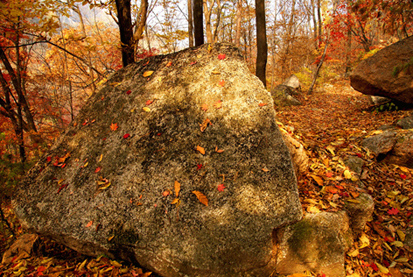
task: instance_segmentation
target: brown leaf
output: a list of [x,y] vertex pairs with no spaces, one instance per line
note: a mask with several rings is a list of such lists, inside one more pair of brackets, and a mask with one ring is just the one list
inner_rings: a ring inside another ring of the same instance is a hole
[[202,122],[204,123],[200,124],[199,123],[201,132],[204,132],[208,125],[212,125],[211,121],[207,118]]
[[205,149],[202,147],[198,145],[196,148],[196,150],[202,154],[203,155],[205,155]]
[[202,192],[198,191],[192,191],[192,193],[194,193],[197,197],[200,202],[206,206],[208,206],[208,200],[207,198]]
[[180,196],[179,195],[180,190],[181,186],[179,182],[177,181],[175,181],[174,188],[176,197]]

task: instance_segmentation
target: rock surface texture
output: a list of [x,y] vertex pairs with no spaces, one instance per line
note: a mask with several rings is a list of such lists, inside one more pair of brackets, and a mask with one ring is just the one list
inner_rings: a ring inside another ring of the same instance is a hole
[[21,185],[13,204],[16,214],[24,225],[38,233],[50,237],[82,253],[95,256],[101,254],[134,261],[162,276],[269,276],[274,270],[272,234],[273,229],[301,219],[302,213],[292,161],[276,123],[272,99],[259,80],[249,72],[238,50],[229,45],[217,44],[186,50],[169,55],[152,57],[118,71],[101,90],[91,97],[74,122],[59,139],[46,156],[32,168]]
[[271,94],[273,98],[275,105],[280,106],[303,105],[302,104],[298,99],[296,99],[293,95],[297,94],[296,90],[292,87],[284,85],[279,85],[272,89]]
[[356,90],[364,94],[382,96],[394,99],[406,103],[413,103],[413,66],[411,58],[413,55],[413,37],[409,37],[385,48],[360,63],[353,72],[350,77],[351,81],[351,86]]

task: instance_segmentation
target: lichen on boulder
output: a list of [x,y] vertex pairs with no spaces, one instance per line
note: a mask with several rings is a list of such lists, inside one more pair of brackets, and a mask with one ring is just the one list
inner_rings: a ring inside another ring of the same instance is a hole
[[24,226],[42,235],[48,236],[84,254],[93,256],[104,254],[110,257],[131,260],[163,276],[266,276],[274,272],[272,234],[273,229],[301,219],[302,215],[295,176],[290,155],[277,126],[271,97],[258,79],[250,73],[237,49],[227,44],[214,44],[181,51],[174,54],[151,57],[116,72],[103,88],[91,97],[76,119],[50,150],[30,171],[20,185],[13,203],[15,211]]

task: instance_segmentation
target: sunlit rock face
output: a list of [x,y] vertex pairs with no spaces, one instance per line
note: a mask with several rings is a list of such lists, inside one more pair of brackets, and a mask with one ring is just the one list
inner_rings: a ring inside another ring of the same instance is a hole
[[413,37],[409,37],[385,48],[360,63],[352,73],[350,77],[351,81],[351,86],[356,90],[364,94],[382,96],[397,100],[406,103],[413,104],[413,70],[411,57],[413,56]]
[[182,51],[174,54],[149,58],[121,70],[115,74],[99,92],[92,96],[77,118],[45,156],[35,165],[22,183],[14,203],[15,211],[24,225],[40,234],[49,236],[84,254],[91,255],[105,254],[111,257],[131,260],[163,276],[269,276],[274,270],[272,232],[274,228],[300,220],[302,215],[292,161],[276,123],[272,99],[259,80],[250,73],[238,50],[229,45],[214,44]]

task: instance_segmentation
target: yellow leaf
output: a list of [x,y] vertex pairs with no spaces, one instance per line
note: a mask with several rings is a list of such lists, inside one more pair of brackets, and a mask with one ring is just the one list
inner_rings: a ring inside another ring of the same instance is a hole
[[220,72],[218,71],[212,71],[212,74],[220,74]]
[[147,77],[151,76],[154,72],[155,71],[147,71],[143,73],[143,77]]
[[405,241],[405,236],[404,232],[400,230],[396,230],[397,233],[401,241]]
[[196,148],[196,150],[202,154],[203,155],[205,155],[205,149],[202,147],[198,145]]
[[397,247],[401,247],[399,248],[403,247],[403,242],[399,241],[395,241],[390,244],[393,245]]
[[99,188],[99,189],[104,190],[108,188],[111,184],[109,181],[108,183],[104,183],[106,184],[102,186],[100,187]]
[[356,249],[348,253],[346,254],[351,257],[355,257],[359,255],[359,251],[360,250]]
[[102,161],[103,157],[103,154],[101,154],[99,159],[98,162]]
[[348,277],[361,277],[358,273],[354,273],[350,275],[345,275]]
[[269,170],[265,167],[261,169],[263,170],[261,171],[267,172],[271,171]]
[[372,132],[371,131],[370,136],[378,134],[382,134],[384,132],[381,130],[376,130]]
[[336,149],[332,146],[330,145],[326,147],[327,151],[328,149],[332,155],[335,156],[334,150]]
[[179,198],[175,198],[171,203],[173,206],[173,204],[177,204],[179,202]]
[[370,245],[370,241],[368,237],[363,233],[360,238],[359,241],[360,239],[361,244],[360,248],[362,248],[366,247]]
[[317,207],[313,206],[309,206],[307,209],[308,212],[313,213],[320,213],[320,211]]
[[405,257],[402,257],[397,259],[394,261],[401,263],[405,263],[409,261],[409,259]]
[[181,186],[179,182],[177,181],[175,181],[174,188],[176,197],[180,196],[179,195],[180,190]]
[[110,262],[113,266],[118,267],[122,267],[122,263],[121,265],[119,262],[111,260]]
[[83,166],[84,168],[88,166],[88,162],[86,162]]
[[319,177],[319,176],[312,174],[313,175],[309,175],[317,182],[318,185],[322,187],[323,186],[323,182],[322,178]]
[[78,271],[82,271],[82,270],[85,266],[87,262],[87,259],[85,259],[79,266],[77,270]]
[[291,275],[286,276],[289,277],[308,277],[308,275],[303,273],[295,273]]
[[116,235],[111,235],[113,236],[110,236],[107,240],[110,242],[115,236]]
[[208,206],[208,200],[207,198],[202,192],[198,191],[192,191],[192,193],[194,193],[197,197],[200,202],[206,206]]
[[385,274],[389,273],[389,270],[387,268],[380,264],[376,262],[375,263],[379,269],[381,273],[385,273]]
[[150,112],[151,111],[150,108],[146,107],[143,107],[143,110],[146,112]]
[[111,86],[115,86],[115,87],[121,84],[120,82],[114,82],[110,83]]
[[347,179],[351,179],[352,178],[352,174],[349,170],[345,170],[344,173],[345,178]]

